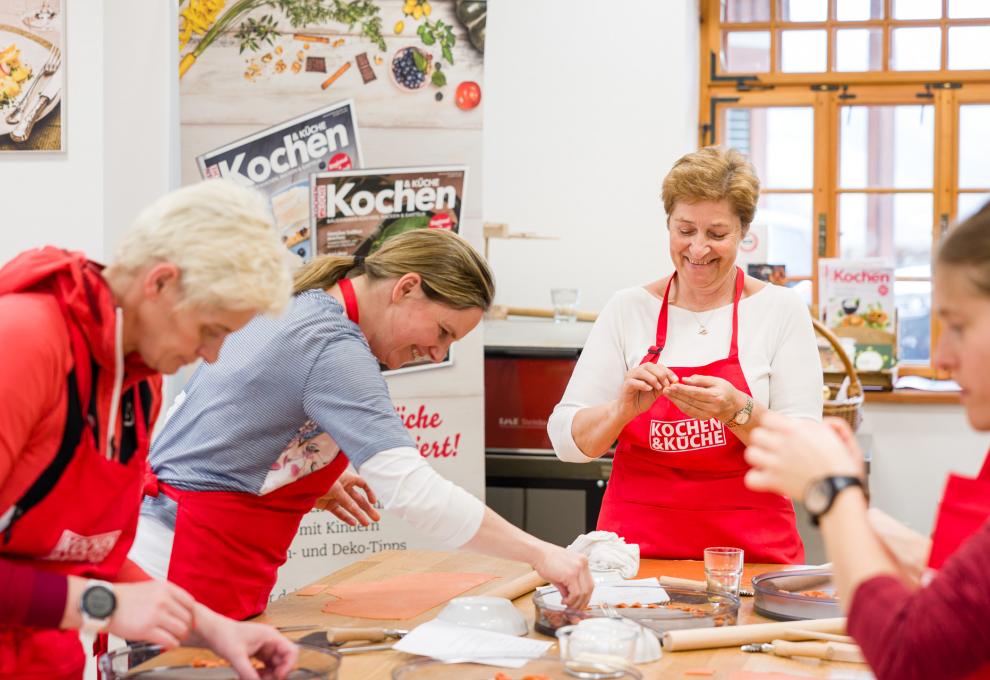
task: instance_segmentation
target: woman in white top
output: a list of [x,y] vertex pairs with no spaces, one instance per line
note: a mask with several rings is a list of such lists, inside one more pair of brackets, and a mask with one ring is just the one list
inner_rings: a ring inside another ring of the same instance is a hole
[[605,307],[592,330],[566,390],[549,421],[548,431],[559,459],[580,464],[602,457],[618,439],[612,471],[597,526],[639,544],[643,557],[699,559],[707,546],[730,545],[744,548],[747,561],[785,563],[803,562],[803,546],[796,530],[792,503],[781,495],[749,491],[742,482],[748,467],[742,456],[751,431],[771,411],[818,421],[822,406],[822,373],[809,312],[795,292],[745,276],[736,265],[739,244],[745,237],[756,210],[760,184],[752,167],[738,151],[708,147],[680,158],[662,183],[674,274],[643,286],[617,292]]

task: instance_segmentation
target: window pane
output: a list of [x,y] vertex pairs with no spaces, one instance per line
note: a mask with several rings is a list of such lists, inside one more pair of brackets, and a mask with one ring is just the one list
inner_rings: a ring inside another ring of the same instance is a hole
[[811,189],[813,185],[813,109],[809,107],[770,107],[766,108],[727,108],[721,122],[723,128],[722,143],[740,150],[750,158],[765,189]]
[[[896,280],[894,285],[896,306],[898,311],[898,342],[899,360],[908,363],[921,363],[926,364],[930,361],[931,305],[931,281],[902,281]],[[897,270],[899,276],[902,270]]]
[[893,4],[893,17],[896,19],[928,19],[941,18],[942,14],[942,0],[892,0]]
[[804,22],[823,22],[827,19],[828,5],[827,0],[780,0],[779,9],[779,21]]
[[934,156],[934,111],[932,105],[902,105],[898,106],[848,106],[840,108],[840,186],[847,188],[932,188]]
[[753,22],[768,22],[770,18],[770,0],[722,0],[722,22],[746,23]]
[[827,55],[827,34],[825,30],[805,31],[781,31],[781,71],[787,73],[803,73],[822,72],[826,71]]
[[908,71],[939,70],[941,61],[941,29],[937,27],[919,27],[917,28],[897,28],[892,30],[891,59],[891,70]]
[[990,50],[986,49],[990,41],[990,26],[949,27],[948,60],[948,68],[953,70],[982,69],[990,69]]
[[959,188],[985,188],[990,186],[990,105],[960,105],[959,110]]
[[882,29],[841,29],[836,31],[835,60],[835,71],[867,71],[882,70]]
[[949,18],[981,18],[990,17],[990,4],[985,0],[949,0],[948,11]]
[[858,21],[874,19],[879,19],[883,17],[883,0],[836,0],[836,19],[840,21]]
[[766,263],[785,264],[787,276],[810,276],[812,272],[813,234],[813,194],[762,194],[752,228],[766,237]]
[[723,62],[723,67],[726,72],[743,73],[764,73],[770,71],[770,33],[766,31],[733,31],[724,33]]
[[930,267],[932,239],[933,194],[896,194],[839,194],[839,212],[840,248],[841,256],[847,258],[882,257],[889,259],[898,269],[911,268],[898,275],[926,275],[923,268]]
[[990,199],[990,193],[960,193],[958,197],[956,223],[959,223],[972,216],[984,206]]

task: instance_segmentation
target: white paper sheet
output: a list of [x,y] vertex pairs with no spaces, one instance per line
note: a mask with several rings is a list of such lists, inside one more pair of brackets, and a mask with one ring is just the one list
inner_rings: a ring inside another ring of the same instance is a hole
[[392,647],[399,651],[445,660],[472,661],[488,665],[511,668],[521,668],[530,659],[535,659],[546,653],[553,643],[461,626],[434,619],[415,628]]

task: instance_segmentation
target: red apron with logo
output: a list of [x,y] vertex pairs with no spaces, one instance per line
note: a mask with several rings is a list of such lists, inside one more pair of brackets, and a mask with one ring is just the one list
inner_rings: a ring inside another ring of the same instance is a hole
[[[147,426],[140,398],[134,398],[136,443],[135,455],[125,462],[106,458],[98,448],[89,413],[95,378],[82,335],[72,322],[68,324],[75,365],[70,375],[67,420],[81,423],[81,433],[76,429],[77,445],[67,450],[69,424],[57,456],[71,456],[53,486],[39,502],[9,525],[0,539],[0,556],[42,569],[69,575],[112,580],[125,560],[136,532],[148,445]],[[85,659],[77,631],[0,626],[0,677],[25,680],[82,679]]]
[[[947,558],[980,529],[990,516],[990,451],[979,474],[975,479],[954,474],[950,475],[941,501],[932,538],[932,546],[929,558],[928,566],[935,569],[940,568]],[[970,680],[990,680],[990,663],[968,677]]]
[[[743,458],[744,444],[717,419],[698,420],[684,413],[662,395],[651,408],[628,423],[619,435],[613,466],[596,528],[617,533],[630,543],[638,543],[643,558],[702,559],[704,547],[729,546],[744,548],[746,561],[772,563],[803,563],[803,545],[797,532],[792,502],[784,496],[747,490],[742,479],[749,468]],[[744,282],[743,270],[737,269],[729,356],[701,367],[668,367],[680,378],[698,374],[725,379],[741,392],[751,394],[738,359],[738,309]],[[667,337],[669,291],[677,273],[673,275],[665,290],[657,327],[656,344],[648,350],[641,363],[658,362]]]
[[[303,517],[331,487],[346,468],[348,461],[341,450],[327,466],[262,496],[251,493],[218,491],[183,491],[152,479],[146,492],[156,496],[158,487],[178,505],[168,576],[168,580],[184,588],[200,602],[220,613],[239,620],[258,615],[265,609],[276,581],[278,568],[286,561],[288,550]],[[343,279],[339,282],[349,319],[358,323],[357,304],[350,281]]]

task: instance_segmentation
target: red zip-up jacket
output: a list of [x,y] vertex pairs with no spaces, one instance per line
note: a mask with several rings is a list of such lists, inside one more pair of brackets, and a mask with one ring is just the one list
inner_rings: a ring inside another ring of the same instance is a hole
[[[150,370],[135,353],[124,358],[124,376],[117,376],[115,336],[116,316],[113,296],[101,274],[102,266],[87,260],[83,254],[47,247],[22,253],[0,269],[0,516],[16,503],[52,461],[62,437],[67,407],[67,375],[74,366],[66,322],[57,298],[61,298],[72,321],[83,331],[92,358],[100,369],[96,389],[99,447],[105,449],[110,431],[115,432],[113,445],[118,447],[122,424],[121,408],[116,408],[116,426],[110,427],[111,404],[118,379],[124,388],[146,379],[152,389],[151,422],[156,418],[161,404],[161,375]],[[48,628],[57,627],[64,611],[67,583],[66,577],[0,558],[0,623]],[[120,581],[148,578],[136,567],[128,566],[121,570]]]

